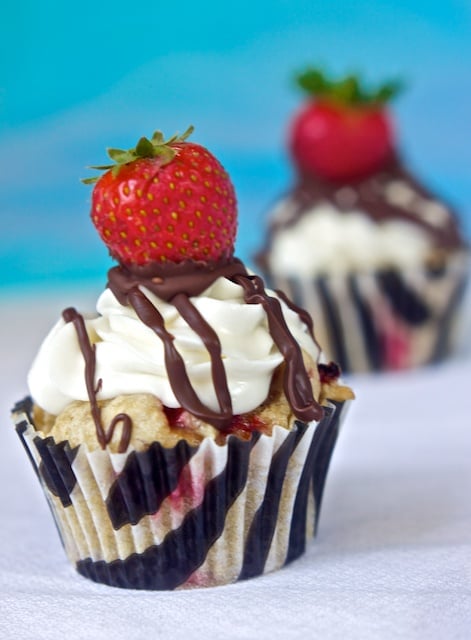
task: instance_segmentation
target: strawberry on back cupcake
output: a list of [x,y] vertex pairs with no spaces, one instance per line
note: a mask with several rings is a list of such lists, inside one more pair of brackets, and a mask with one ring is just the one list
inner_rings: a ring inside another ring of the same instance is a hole
[[350,75],[338,81],[329,80],[319,69],[310,69],[300,75],[298,81],[300,87],[306,91],[309,97],[292,120],[289,136],[289,144],[293,160],[301,174],[316,175],[328,180],[341,181],[359,178],[376,171],[388,161],[394,152],[394,134],[391,119],[387,109],[387,103],[400,91],[400,83],[390,82],[372,90],[365,90],[356,76]]

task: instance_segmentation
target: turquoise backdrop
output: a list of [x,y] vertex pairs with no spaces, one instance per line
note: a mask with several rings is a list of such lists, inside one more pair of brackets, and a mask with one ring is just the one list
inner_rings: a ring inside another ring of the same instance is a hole
[[231,174],[238,193],[240,216],[238,255],[248,261],[261,242],[263,217],[272,200],[291,183],[291,170],[284,146],[286,126],[301,97],[292,83],[292,73],[310,63],[322,63],[335,74],[359,69],[372,83],[396,75],[404,78],[409,88],[393,105],[401,148],[415,171],[460,208],[466,233],[471,233],[471,146],[469,142],[471,105],[471,3],[466,0],[428,1],[342,0],[319,2],[304,0],[269,0],[216,3],[211,0],[168,2],[93,2],[85,0],[77,4],[52,0],[28,1],[3,5],[0,38],[0,219],[1,294],[41,287],[102,282],[111,263],[88,218],[90,191],[78,180],[88,174],[86,166],[104,162],[106,146],[132,147],[138,137],[159,128],[169,134],[184,130],[191,123],[197,127],[193,139],[208,146],[219,157]]

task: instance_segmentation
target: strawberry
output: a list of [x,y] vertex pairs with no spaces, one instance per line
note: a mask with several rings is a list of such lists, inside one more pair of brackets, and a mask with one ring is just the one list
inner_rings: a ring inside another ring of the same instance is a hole
[[396,95],[400,88],[399,82],[387,83],[372,91],[365,91],[356,76],[348,76],[338,81],[331,81],[318,69],[310,69],[298,77],[298,83],[311,97],[301,108],[292,121],[289,136],[289,143],[294,162],[302,173],[315,175],[332,181],[361,178],[379,169],[392,155],[394,148],[393,132],[388,112],[385,107],[386,102]]
[[93,190],[91,216],[94,224],[113,257],[126,266],[145,265],[151,262],[169,262],[177,263],[189,260],[209,262],[232,258],[237,225],[237,209],[234,188],[226,172],[217,159],[202,146],[185,140],[193,130],[191,126],[182,136],[175,136],[165,141],[160,131],[155,132],[151,139],[141,138],[135,148],[128,150],[108,149],[108,155],[116,164],[90,168],[107,171],[100,177],[84,179],[85,184],[96,182]]

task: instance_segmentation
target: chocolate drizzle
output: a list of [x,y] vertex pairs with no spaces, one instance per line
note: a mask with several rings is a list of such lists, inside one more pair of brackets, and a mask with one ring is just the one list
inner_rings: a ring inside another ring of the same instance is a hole
[[[324,411],[314,398],[311,383],[304,365],[301,349],[289,330],[284,318],[279,300],[267,294],[260,278],[249,275],[241,261],[234,259],[228,262],[203,266],[199,263],[184,263],[180,265],[151,265],[145,268],[130,269],[123,266],[110,269],[108,286],[121,304],[130,304],[142,322],[154,331],[164,344],[165,362],[171,387],[179,404],[190,413],[222,430],[228,427],[233,417],[232,405],[218,337],[215,332],[190,301],[190,297],[197,295],[207,289],[218,277],[225,277],[243,288],[245,303],[262,305],[266,313],[270,332],[285,360],[284,385],[285,393],[296,417],[303,421],[320,420]],[[210,356],[213,383],[220,411],[213,411],[202,403],[193,388],[185,368],[184,362],[174,344],[174,337],[167,331],[162,316],[141,290],[142,285],[160,298],[174,305],[188,324],[201,339]],[[312,332],[311,320],[303,313],[301,318]]]
[[[464,248],[465,244],[460,233],[456,212],[439,200],[406,170],[398,155],[391,158],[380,170],[362,179],[340,182],[329,181],[310,174],[299,175],[297,182],[293,188],[286,196],[270,223],[268,246],[272,236],[279,229],[293,225],[304,215],[313,208],[324,203],[329,203],[342,213],[348,214],[351,210],[360,211],[378,223],[393,219],[401,219],[421,227],[429,236],[437,248],[448,250]],[[266,267],[268,248],[258,256],[259,263]]]
[[96,349],[95,345],[91,343],[88,335],[83,317],[73,308],[69,308],[63,311],[62,315],[65,322],[73,324],[77,334],[79,345],[85,361],[85,378],[87,393],[91,408],[91,414],[95,425],[97,438],[100,445],[104,450],[111,441],[118,423],[122,425],[122,432],[118,450],[121,453],[126,451],[130,441],[132,426],[131,418],[127,414],[121,413],[115,416],[106,430],[104,429],[101,414],[101,409],[97,401],[97,396],[102,384],[101,378],[95,383],[96,365]]
[[151,291],[162,300],[169,302],[180,292],[190,297],[199,295],[211,285],[218,277],[226,277],[230,278],[237,273],[247,273],[241,260],[234,258],[216,263],[207,263],[190,260],[179,263],[153,263],[143,266],[135,266],[131,267],[119,266],[112,268],[108,273],[108,286],[122,305],[127,304],[127,296],[130,291],[142,286]]
[[[213,411],[204,405],[199,399],[190,382],[183,359],[174,344],[174,338],[165,327],[163,318],[159,312],[140,290],[136,287],[128,292],[127,296],[129,303],[134,309],[142,322],[155,332],[162,341],[164,347],[165,361],[171,387],[180,405],[194,415],[208,422],[221,429],[233,418],[231,410],[225,414]],[[200,327],[192,327],[196,330],[200,328],[202,333],[207,327],[206,323]],[[217,388],[217,382],[214,387]]]
[[300,346],[290,332],[283,315],[280,303],[278,299],[267,295],[262,280],[259,276],[246,276],[235,276],[232,280],[244,288],[244,300],[249,304],[261,304],[266,312],[270,333],[274,341],[284,358],[285,362],[284,380],[283,381],[285,394],[289,401],[294,413],[297,418],[306,422],[313,420],[320,420],[324,412],[313,396],[312,386],[306,371]]
[[[234,259],[220,264],[184,263],[177,265],[151,265],[134,269],[122,266],[112,268],[108,274],[108,286],[120,303],[132,307],[141,321],[159,337],[164,347],[164,357],[170,385],[180,406],[198,418],[222,430],[230,426],[233,416],[232,403],[219,338],[214,330],[190,301],[190,297],[198,295],[206,289],[219,277],[224,277],[242,287],[246,304],[261,304],[265,311],[271,336],[285,360],[284,381],[284,390],[296,418],[307,422],[321,419],[324,411],[314,397],[311,382],[305,367],[301,349],[290,331],[284,318],[280,302],[277,298],[268,295],[260,277],[249,275],[240,260]],[[166,329],[163,317],[140,288],[145,287],[160,298],[174,305],[188,325],[201,339],[210,357],[212,379],[219,407],[218,411],[213,410],[203,404],[194,390],[186,370],[184,361],[174,344],[174,336]],[[72,307],[63,312],[64,321],[73,323],[85,362],[85,381],[98,440],[101,447],[105,448],[112,438],[117,425],[122,424],[122,435],[119,447],[120,452],[126,451],[130,441],[132,425],[131,419],[127,414],[121,413],[114,417],[108,429],[104,429],[97,397],[103,380],[96,381],[96,346],[90,342],[83,317]],[[284,295],[280,294],[292,310],[297,312],[313,337],[312,321],[307,313],[287,301]]]
[[301,320],[307,327],[312,338],[319,350],[321,350],[321,347],[315,337],[314,332],[314,325],[312,317],[307,310],[304,309],[295,304],[288,297],[282,290],[277,289],[275,292],[280,299],[293,311],[298,314]]
[[171,300],[189,326],[196,328],[207,350],[210,355],[212,376],[213,380],[219,382],[215,386],[216,393],[221,414],[225,419],[232,416],[232,401],[228,386],[226,374],[222,359],[222,353],[220,341],[214,329],[210,326],[185,294],[179,293]]

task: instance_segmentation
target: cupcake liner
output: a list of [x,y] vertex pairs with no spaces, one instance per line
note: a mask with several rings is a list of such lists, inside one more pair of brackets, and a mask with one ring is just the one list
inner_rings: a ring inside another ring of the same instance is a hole
[[121,454],[99,449],[90,452],[84,444],[74,448],[37,432],[31,418],[31,401],[27,399],[14,408],[16,429],[38,475],[57,525],[67,556],[81,574],[95,581],[113,586],[138,589],[170,589],[220,585],[256,576],[279,568],[303,554],[307,538],[315,535],[325,478],[346,403],[330,403],[321,422],[307,424],[297,421],[292,431],[276,426],[271,437],[256,432],[248,442],[231,435],[222,447],[209,438],[194,448],[182,440],[174,448],[165,448],[155,441],[143,453],[130,448]]
[[428,268],[403,270],[387,269],[360,273],[323,275],[315,278],[285,277],[270,276],[269,281],[271,287],[282,290],[298,305],[308,310],[314,319],[316,336],[328,358],[339,363],[344,372],[358,372],[408,369],[439,362],[448,357],[456,347],[458,333],[457,328],[469,274],[468,255],[455,255],[439,271]]

